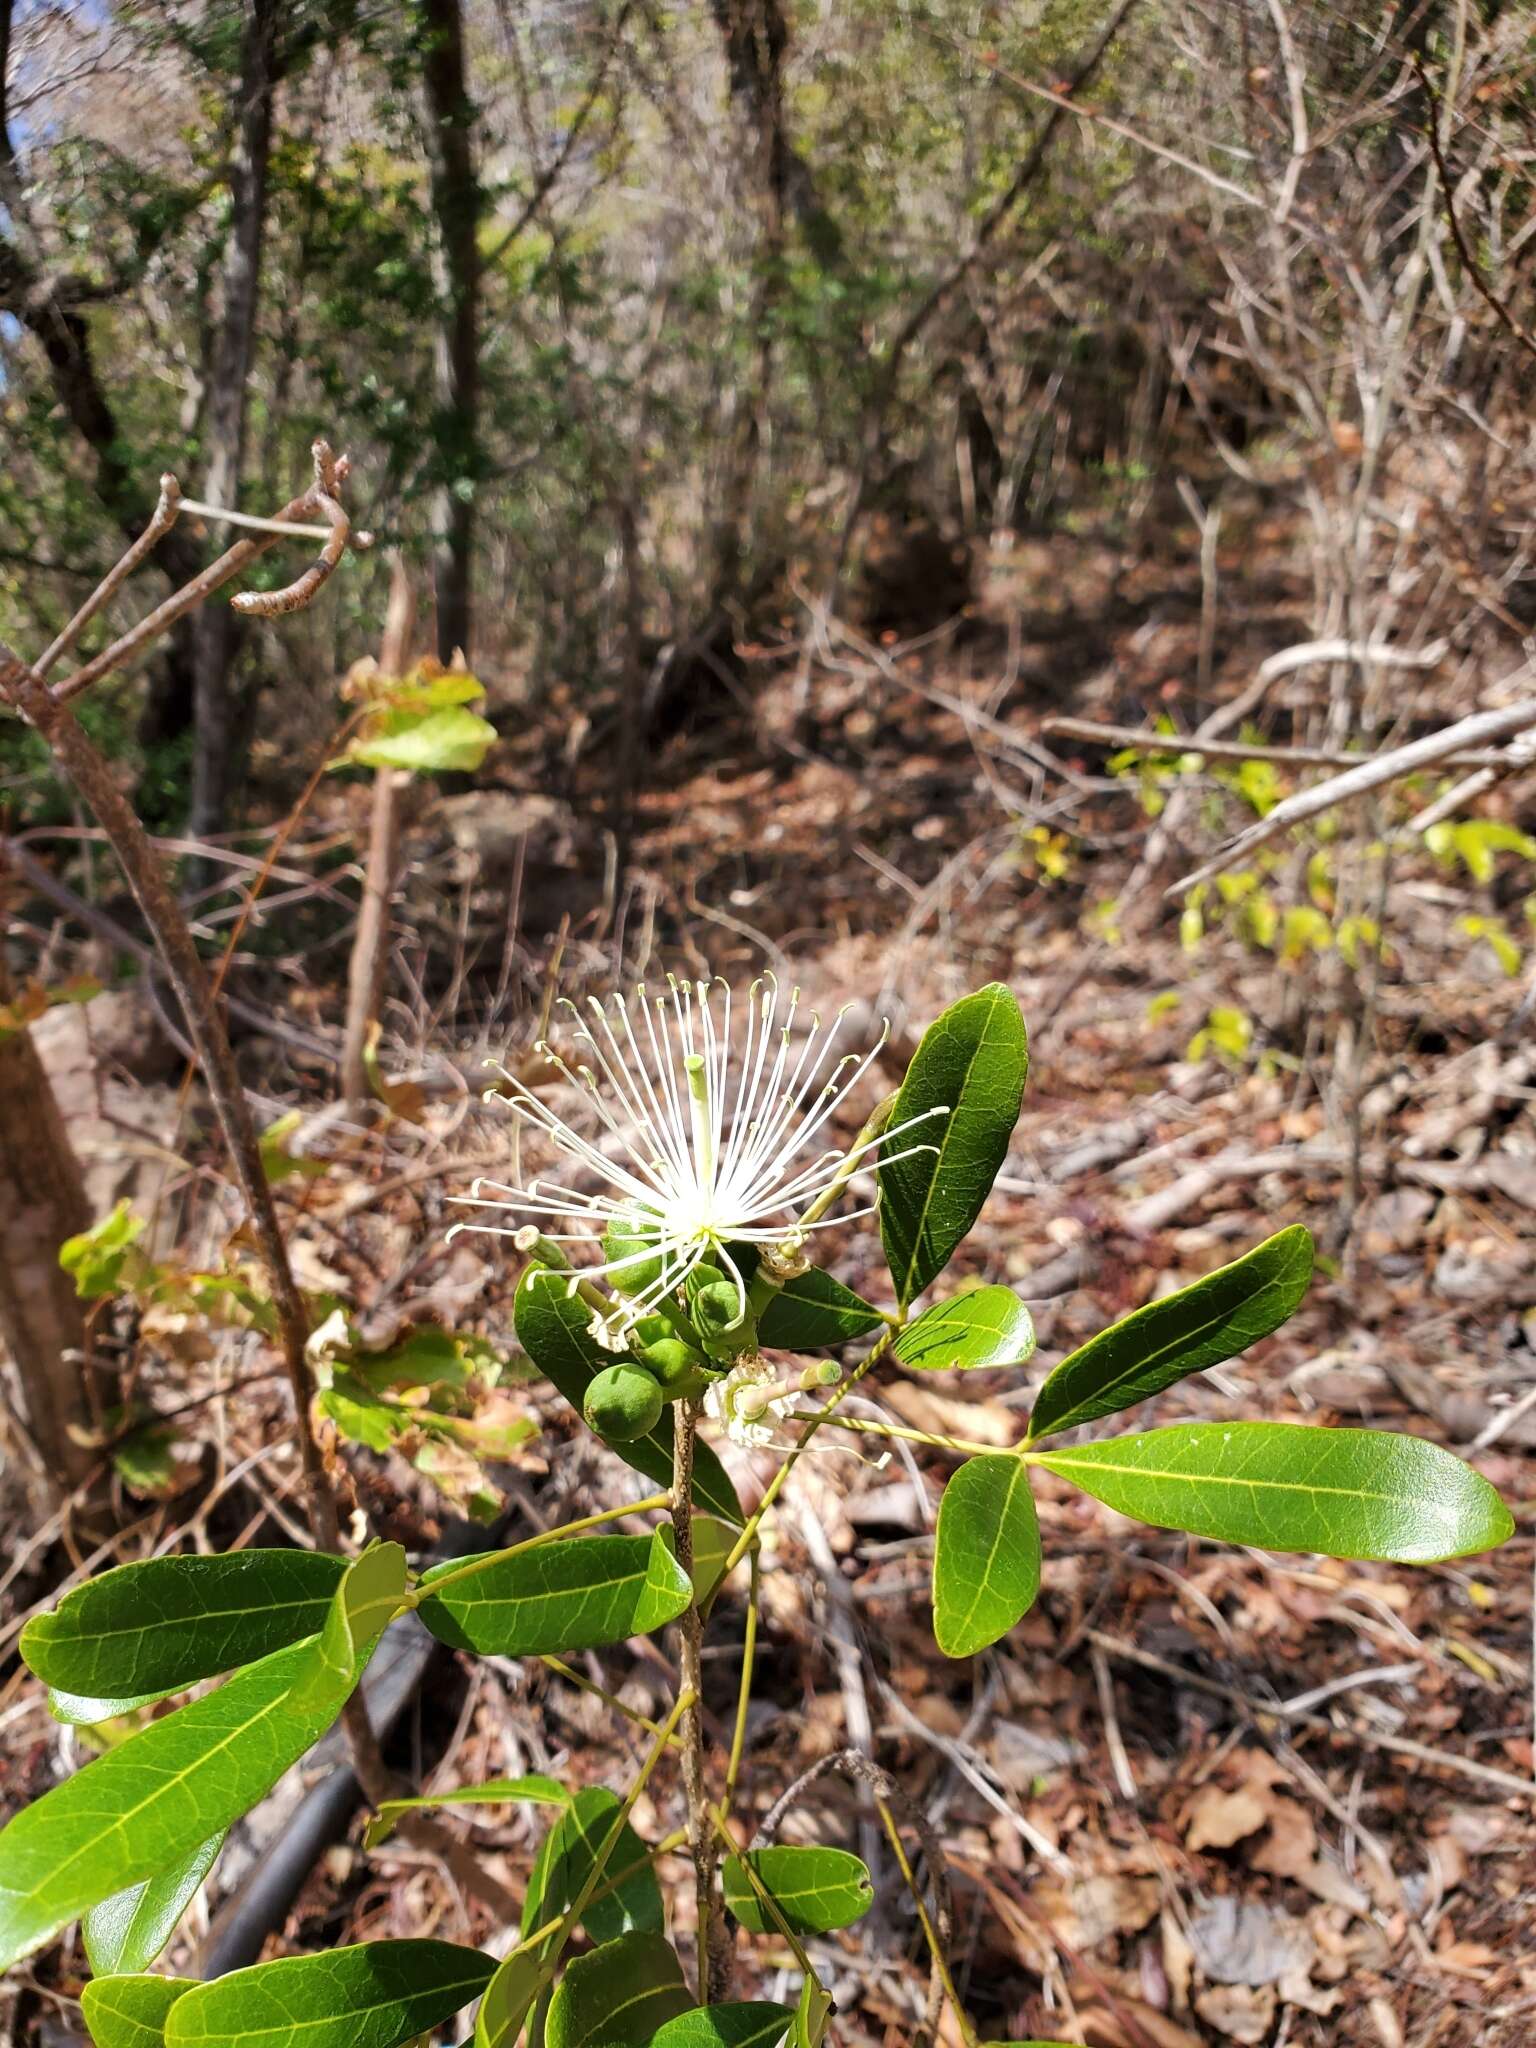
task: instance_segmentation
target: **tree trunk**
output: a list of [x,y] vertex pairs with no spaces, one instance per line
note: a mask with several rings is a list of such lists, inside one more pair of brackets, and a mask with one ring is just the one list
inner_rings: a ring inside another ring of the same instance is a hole
[[457,648],[469,656],[472,624],[471,558],[475,526],[474,496],[480,473],[478,316],[481,264],[477,238],[483,199],[474,160],[475,109],[466,87],[461,0],[419,0],[418,44],[427,117],[427,149],[436,235],[434,266],[439,308],[435,353],[437,457],[442,477],[433,502],[434,552],[433,572],[438,657],[447,662]]
[[[95,1423],[88,1393],[83,1310],[71,1279],[59,1268],[58,1252],[65,1239],[87,1228],[90,1218],[79,1169],[48,1079],[27,1026],[0,1030],[0,1333],[16,1371],[24,1424],[39,1459],[43,1489],[57,1501],[77,1487],[96,1462],[91,1451],[70,1436],[71,1423],[84,1430]],[[0,958],[0,1003],[11,1000],[13,992],[5,963]]]
[[[254,349],[266,209],[274,93],[279,74],[276,45],[282,0],[244,0],[245,30],[239,85],[240,118],[230,164],[231,226],[223,270],[223,307],[214,343],[207,404],[205,498],[214,505],[235,507],[239,495],[246,435],[248,386]],[[204,605],[196,614],[192,631],[196,733],[190,825],[194,837],[217,833],[226,823],[237,750],[237,723],[232,671],[236,650],[236,617],[224,602]]]

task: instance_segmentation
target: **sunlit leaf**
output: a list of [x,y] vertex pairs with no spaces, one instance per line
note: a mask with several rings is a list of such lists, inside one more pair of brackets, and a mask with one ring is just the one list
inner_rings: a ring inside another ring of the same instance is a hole
[[1314,1552],[1349,1559],[1431,1562],[1495,1548],[1513,1532],[1513,1518],[1491,1485],[1453,1453],[1422,1439],[1383,1431],[1321,1428],[1283,1423],[1233,1422],[1176,1425],[1075,1448],[1039,1451],[1037,1461],[1119,1511],[1153,1525],[1277,1551]]
[[1228,1360],[1284,1324],[1305,1296],[1313,1269],[1313,1242],[1305,1226],[1293,1225],[1260,1244],[1241,1258],[1178,1291],[1151,1302],[1094,1337],[1059,1363],[1042,1386],[1030,1421],[1035,1440],[1126,1409],[1180,1379]]
[[1017,1455],[973,1456],[949,1479],[940,1503],[932,1576],[935,1639],[940,1649],[950,1657],[971,1655],[995,1642],[1015,1626],[1037,1598],[1041,1574],[1040,1536],[1027,1470]]
[[437,1793],[382,1801],[365,1828],[364,1848],[375,1848],[392,1833],[401,1813],[450,1805],[504,1805],[526,1801],[563,1807],[569,1805],[572,1795],[555,1780],[537,1773],[515,1778],[500,1778]]
[[96,2048],[163,2048],[165,2022],[173,2005],[185,1992],[197,1988],[198,1980],[143,1974],[97,1976],[86,1984],[81,1997],[82,2013]]
[[669,1944],[656,1933],[630,1933],[568,1963],[551,2000],[545,2027],[545,2048],[649,2048],[658,2028],[688,2009],[691,2003],[680,1962]]
[[[869,1870],[859,1857],[837,1848],[809,1845],[774,1844],[748,1853],[747,1862],[789,1928],[800,1934],[824,1934],[856,1923],[874,1904]],[[751,1884],[739,1857],[729,1856],[722,1869],[725,1904],[741,1925],[754,1932],[772,1932],[778,1925]]]
[[695,2008],[667,2022],[653,2035],[647,2048],[781,2048],[794,2017],[792,2009],[765,2001]]
[[99,1977],[144,1971],[164,1950],[185,1910],[208,1875],[228,1832],[222,1829],[175,1864],[93,1906],[84,1917],[82,1932],[92,1971]]
[[603,1857],[603,1880],[583,1910],[580,1922],[594,1942],[607,1942],[633,1932],[661,1933],[664,1925],[663,1900],[646,1846],[626,1820],[612,1845],[603,1856],[622,1806],[617,1796],[604,1787],[589,1787],[576,1794],[544,1839],[530,1875],[522,1912],[521,1935],[525,1942],[543,1926],[563,1915],[586,1887],[599,1857]]
[[475,1949],[428,1938],[372,1942],[259,1964],[204,1983],[177,2000],[165,2024],[165,2048],[298,2048],[395,2048],[436,2027],[480,1994],[495,1970],[494,1960]]
[[933,1281],[975,1222],[1002,1164],[1018,1114],[1028,1069],[1027,1034],[1018,1002],[1008,988],[996,982],[950,1006],[926,1031],[905,1077],[889,1122],[892,1129],[927,1111],[947,1109],[894,1141],[896,1152],[915,1145],[932,1146],[879,1165],[881,1237],[899,1301],[904,1306]]
[[1027,1362],[1035,1350],[1036,1338],[1030,1311],[1012,1290],[1003,1286],[986,1286],[933,1305],[898,1335],[892,1348],[897,1361],[914,1370],[964,1370],[1013,1366]]
[[494,1560],[435,1595],[431,1588],[480,1563],[478,1558],[453,1560],[421,1575],[418,1617],[441,1641],[480,1653],[519,1656],[591,1648],[650,1632],[681,1614],[690,1602],[692,1585],[677,1563],[669,1528],[662,1526],[648,1536],[597,1535],[553,1541],[503,1554],[484,1553]]

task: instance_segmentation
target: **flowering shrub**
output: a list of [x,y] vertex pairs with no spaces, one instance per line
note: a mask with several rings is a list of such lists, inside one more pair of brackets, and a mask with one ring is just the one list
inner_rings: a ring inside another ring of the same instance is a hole
[[[933,1559],[934,1634],[946,1655],[968,1657],[1007,1634],[1037,1597],[1042,1561],[1029,1475],[1044,1468],[1140,1520],[1224,1541],[1352,1558],[1434,1561],[1499,1545],[1513,1525],[1494,1489],[1446,1450],[1408,1436],[1266,1423],[1181,1423],[1105,1437],[1082,1432],[1268,1335],[1294,1311],[1310,1281],[1312,1241],[1294,1225],[1212,1274],[1129,1315],[1059,1362],[1041,1386],[1023,1440],[1006,1452],[846,1410],[845,1397],[886,1365],[900,1372],[1019,1367],[1035,1350],[1028,1308],[1005,1286],[962,1288],[918,1309],[976,1220],[1006,1153],[1028,1070],[1024,1023],[1012,994],[995,984],[952,1005],[924,1035],[901,1087],[845,1146],[830,1143],[833,1121],[875,1055],[841,1049],[840,1025],[804,1030],[770,981],[738,1002],[696,983],[589,1006],[572,1061],[549,1055],[575,1102],[567,1117],[510,1074],[504,1096],[524,1133],[563,1163],[520,1184],[480,1184],[467,1199],[526,1256],[514,1321],[531,1363],[654,1490],[505,1548],[412,1572],[398,1544],[376,1543],[354,1559],[280,1550],[130,1563],[83,1583],[25,1629],[20,1648],[62,1720],[85,1724],[141,1711],[226,1672],[223,1684],[148,1722],[17,1816],[0,1835],[0,1960],[13,1964],[80,1919],[94,1975],[82,2002],[97,2048],[400,2047],[479,2000],[475,2048],[816,2048],[832,2011],[806,1943],[857,1920],[872,1903],[868,1869],[841,1847],[754,1842],[736,1799],[753,1679],[762,1527],[794,1462],[821,1433],[910,1439],[960,1460],[943,1493]],[[407,1610],[462,1654],[549,1657],[677,1625],[682,1684],[626,1796],[530,1776],[379,1805],[368,1845],[420,1805],[531,1801],[552,1811],[513,1939],[492,1955],[435,1939],[375,1942],[256,1965],[204,1984],[149,1973],[232,1825],[338,1716],[392,1617]],[[702,1637],[724,1586],[744,1560],[750,1567],[744,1665],[729,1754],[708,1755],[700,1709]],[[890,1306],[866,1300],[812,1262],[818,1232],[875,1213],[892,1284]],[[734,1925],[788,1946],[802,1975],[795,2004],[732,2000]],[[680,1757],[685,1827],[647,1844],[631,1825],[638,1799],[663,1757]],[[746,1514],[710,1435],[783,1454],[758,1508]],[[687,1841],[695,1870],[691,1983],[673,1940],[690,1919],[662,1897],[654,1859]],[[899,1789],[867,1759],[860,1768],[909,1882]],[[919,1915],[962,2040],[976,2042],[922,1899]],[[837,1206],[868,1169],[879,1194],[851,1212]]]

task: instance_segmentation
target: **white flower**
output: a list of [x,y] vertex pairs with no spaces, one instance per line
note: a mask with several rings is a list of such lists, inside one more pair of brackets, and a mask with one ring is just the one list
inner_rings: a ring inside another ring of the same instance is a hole
[[[796,1051],[792,1027],[801,997],[793,990],[780,1016],[780,990],[771,975],[750,985],[737,1047],[732,1044],[732,994],[727,986],[669,978],[665,995],[637,989],[570,1009],[585,1054],[569,1064],[541,1041],[538,1049],[586,1096],[602,1129],[584,1138],[504,1066],[505,1089],[489,1092],[542,1134],[575,1169],[564,1182],[539,1177],[522,1186],[478,1179],[464,1202],[534,1220],[542,1233],[562,1244],[599,1239],[609,1228],[646,1239],[645,1248],[586,1269],[584,1277],[614,1280],[658,1257],[661,1270],[641,1289],[628,1288],[616,1326],[628,1328],[707,1260],[735,1279],[744,1312],[747,1291],[729,1245],[771,1246],[848,1219],[803,1215],[863,1155],[948,1109],[935,1108],[844,1152],[835,1148],[804,1156],[881,1049],[837,1053],[845,1009],[824,1032],[816,1016]],[[517,1225],[460,1225],[516,1236]],[[933,1147],[915,1144],[886,1160]]]
[[774,1383],[774,1368],[765,1361],[756,1358],[739,1364],[704,1390],[704,1411],[720,1424],[729,1440],[744,1448],[760,1448],[774,1443],[776,1423],[789,1416],[793,1397],[785,1393],[763,1401],[757,1391]]

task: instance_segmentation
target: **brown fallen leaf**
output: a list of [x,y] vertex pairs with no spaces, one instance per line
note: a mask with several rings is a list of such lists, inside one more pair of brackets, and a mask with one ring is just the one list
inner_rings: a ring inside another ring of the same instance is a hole
[[1186,1848],[1192,1853],[1208,1848],[1227,1849],[1262,1829],[1269,1818],[1269,1808],[1264,1798],[1246,1786],[1229,1791],[1208,1783],[1186,1805],[1181,1821]]
[[1161,1906],[1160,1887],[1154,1879],[1101,1874],[1067,1884],[1045,1879],[1033,1888],[1031,1898],[1062,1942],[1075,1951],[1089,1951],[1113,1937],[1139,1932],[1156,1917]]
[[1239,1985],[1211,1986],[1196,1996],[1195,2009],[1202,2019],[1228,2039],[1255,2047],[1270,2039],[1278,2003],[1275,1992],[1270,1988],[1257,1989]]

